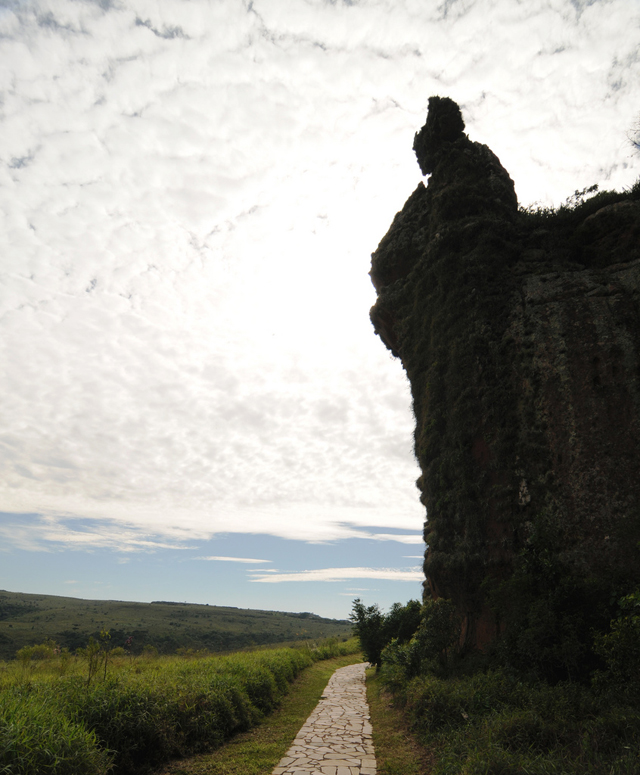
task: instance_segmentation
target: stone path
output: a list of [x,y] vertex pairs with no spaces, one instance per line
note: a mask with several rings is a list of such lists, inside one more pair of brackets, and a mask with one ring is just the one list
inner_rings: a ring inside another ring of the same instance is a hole
[[319,703],[300,730],[290,749],[273,771],[273,775],[376,775],[376,763],[371,735],[371,727],[365,687],[365,662],[338,669],[332,676]]

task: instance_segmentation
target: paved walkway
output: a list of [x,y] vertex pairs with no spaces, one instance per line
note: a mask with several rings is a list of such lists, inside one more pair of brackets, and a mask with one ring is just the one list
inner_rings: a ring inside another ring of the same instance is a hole
[[320,701],[300,730],[287,754],[273,771],[273,775],[375,775],[376,767],[365,687],[365,674],[366,662],[337,669],[329,681]]

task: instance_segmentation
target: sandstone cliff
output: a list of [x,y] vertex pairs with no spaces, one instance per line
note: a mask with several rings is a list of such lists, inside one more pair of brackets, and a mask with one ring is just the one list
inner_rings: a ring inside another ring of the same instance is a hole
[[[468,139],[458,106],[448,98],[432,97],[425,127],[415,136],[414,147],[422,173],[431,176],[413,192],[372,257],[371,277],[379,297],[370,314],[377,333],[403,364],[411,384],[416,421],[415,452],[423,473],[417,483],[427,512],[425,572],[432,595],[452,598],[463,622],[463,643],[482,647],[518,621],[516,637],[556,637],[565,631],[579,653],[589,631],[612,616],[612,601],[640,582],[640,185],[625,194],[601,193],[575,207],[536,213],[519,210],[512,180],[489,148]],[[550,658],[563,662],[556,645]]]

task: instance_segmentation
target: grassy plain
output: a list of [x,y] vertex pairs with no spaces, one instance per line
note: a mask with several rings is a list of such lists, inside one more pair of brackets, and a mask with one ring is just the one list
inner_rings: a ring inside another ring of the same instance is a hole
[[50,639],[72,651],[85,646],[90,636],[97,637],[101,631],[109,630],[113,647],[124,646],[128,637],[133,635],[132,652],[137,655],[146,646],[153,646],[162,654],[175,653],[179,648],[223,652],[264,645],[289,643],[333,637],[348,638],[351,634],[351,624],[343,620],[325,619],[310,613],[290,613],[182,603],[159,602],[147,603],[84,600],[70,597],[16,593],[0,590],[0,659],[12,659],[20,648]]
[[205,658],[163,657],[120,657],[109,660],[104,673],[101,669],[89,678],[86,661],[60,653],[53,658],[0,664],[0,772],[15,775],[104,775],[111,770],[117,775],[140,775],[178,756],[186,756],[215,749],[233,737],[259,724],[279,705],[295,678],[314,662],[355,653],[359,646],[355,639],[345,642],[332,639],[312,647],[270,649]]
[[321,661],[308,668],[298,677],[279,708],[254,729],[236,736],[225,745],[214,752],[183,760],[178,760],[159,770],[155,775],[269,775],[288,749],[299,730],[317,704],[333,672],[338,668],[361,661],[361,654],[357,653]]

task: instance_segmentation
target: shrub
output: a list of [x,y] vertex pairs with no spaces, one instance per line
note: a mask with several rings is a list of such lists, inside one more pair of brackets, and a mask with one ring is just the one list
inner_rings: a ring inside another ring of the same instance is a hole
[[422,606],[418,600],[410,600],[407,604],[403,606],[399,603],[394,603],[389,612],[384,618],[384,631],[385,639],[388,644],[393,638],[401,644],[409,641],[420,627],[422,619]]
[[115,679],[86,686],[76,680],[67,681],[59,690],[54,686],[48,688],[52,700],[60,702],[69,717],[86,728],[93,731],[99,744],[104,748],[114,752],[114,760],[119,772],[132,772],[140,765],[160,761],[174,749],[172,729],[169,720],[168,704],[160,691],[140,682],[128,684]]
[[6,693],[0,706],[0,772],[10,775],[41,775],[47,771],[59,775],[102,775],[110,769],[111,759],[109,752],[99,749],[95,733],[88,731],[83,725],[69,719],[64,713],[41,697]]
[[[528,683],[502,670],[465,677],[420,676],[396,687],[396,696],[404,706],[414,729],[421,741],[435,753],[433,775],[485,775],[489,773],[511,775],[635,775],[640,771],[640,712],[630,707],[615,706],[611,697],[596,697],[588,687],[568,682],[551,686],[541,683]],[[381,674],[386,682],[387,665]]]
[[59,652],[59,647],[54,641],[50,639],[41,644],[29,646],[25,646],[18,650],[16,654],[17,659],[24,665],[32,661],[48,660],[54,658]]
[[418,628],[409,642],[403,645],[399,640],[393,640],[382,651],[382,661],[390,681],[406,680],[428,672],[447,674],[451,665],[451,655],[455,653],[460,634],[460,623],[455,607],[452,602],[441,598],[437,600],[429,600],[422,609],[422,618]]
[[491,739],[509,752],[527,752],[543,753],[549,751],[562,742],[563,728],[544,719],[533,710],[505,711],[485,725],[485,732]]
[[[12,687],[5,679],[0,701],[0,773],[10,775],[33,775],[48,772],[54,775],[103,773],[112,762],[119,775],[140,775],[171,757],[216,748],[235,733],[247,729],[276,707],[296,676],[325,650],[321,643],[315,654],[311,649],[277,649],[201,659],[164,659],[142,660],[133,665],[123,660],[115,663],[105,680],[102,661],[91,683],[81,674],[63,678],[39,672],[28,684],[17,670]],[[338,648],[343,653],[352,653],[358,649],[353,638],[350,642],[330,645],[329,650]],[[37,750],[31,758],[26,753],[31,747]]]
[[445,672],[449,666],[451,655],[458,643],[460,635],[460,621],[454,605],[451,601],[441,598],[437,600],[431,600],[425,605],[422,623],[415,636],[416,646],[419,651],[422,662],[433,664],[436,660],[440,668]]
[[383,629],[384,617],[376,603],[366,608],[358,597],[353,601],[353,608],[350,618],[354,625],[354,631],[360,642],[365,659],[373,665],[379,667],[381,663],[381,652],[385,645],[385,636]]
[[399,643],[404,643],[411,638],[420,624],[422,607],[419,602],[414,600],[410,601],[404,606],[395,602],[386,616],[382,613],[377,605],[366,607],[358,597],[353,602],[353,607],[350,618],[354,625],[354,632],[358,638],[366,660],[377,667],[381,666],[383,649],[394,639]]
[[513,575],[492,588],[485,583],[487,597],[498,616],[506,624],[500,640],[495,644],[494,657],[501,664],[528,676],[553,683],[566,680],[588,681],[590,675],[600,662],[592,647],[594,631],[602,631],[610,621],[609,603],[612,590],[594,579],[580,577],[561,557],[557,547],[562,545],[560,537],[548,516],[537,525],[526,546],[517,557]]
[[604,660],[607,671],[598,673],[594,677],[594,685],[601,690],[612,692],[631,702],[640,702],[640,589],[619,600],[620,614],[611,624],[608,634],[597,633],[595,637],[595,650]]

